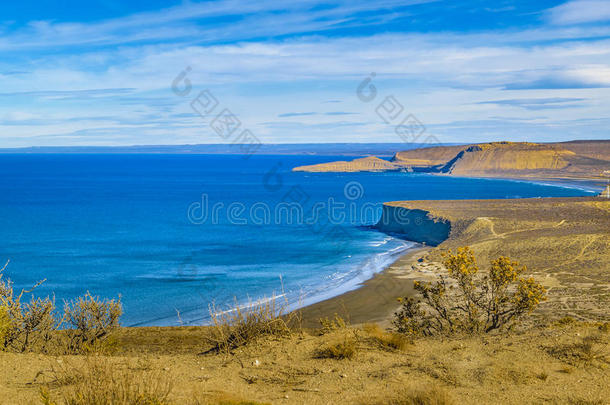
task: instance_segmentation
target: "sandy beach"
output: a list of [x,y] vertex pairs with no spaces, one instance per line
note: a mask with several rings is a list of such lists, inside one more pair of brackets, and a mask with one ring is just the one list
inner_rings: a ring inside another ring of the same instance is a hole
[[530,199],[390,202],[385,205],[399,209],[427,211],[431,221],[445,221],[451,223],[451,232],[448,239],[436,247],[423,247],[409,251],[386,269],[365,282],[357,289],[302,309],[305,326],[316,326],[320,318],[338,315],[354,324],[375,322],[388,326],[392,315],[399,305],[396,298],[413,293],[413,281],[433,277],[441,268],[440,251],[468,245],[474,249],[484,267],[491,258],[506,255],[528,266],[529,271],[549,289],[549,299],[538,311],[552,317],[569,315],[584,320],[608,320],[610,317],[606,310],[610,293],[610,279],[607,270],[610,263],[607,253],[610,242],[610,200],[594,197],[578,198],[550,198]]

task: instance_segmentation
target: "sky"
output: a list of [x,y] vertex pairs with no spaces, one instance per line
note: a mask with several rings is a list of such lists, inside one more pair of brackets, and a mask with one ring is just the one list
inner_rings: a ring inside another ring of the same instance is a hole
[[610,0],[536,0],[494,1],[405,0],[267,1],[221,0],[215,1],[23,0],[0,3],[0,147],[150,145],[229,143],[251,138],[264,143],[370,142],[479,142],[500,140],[546,142],[580,139],[610,139]]

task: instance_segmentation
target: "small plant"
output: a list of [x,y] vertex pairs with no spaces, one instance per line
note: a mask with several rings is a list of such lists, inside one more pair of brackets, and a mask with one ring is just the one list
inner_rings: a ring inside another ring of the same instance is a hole
[[398,350],[400,351],[405,350],[412,341],[404,334],[393,332],[384,331],[376,324],[366,324],[363,328],[366,333],[370,336],[375,344],[381,348],[387,350]]
[[264,403],[251,400],[246,400],[234,395],[224,392],[218,392],[220,393],[209,394],[202,398],[198,397],[194,398],[194,404],[197,405],[271,405],[268,403]]
[[601,338],[600,336],[593,335],[585,337],[574,343],[558,345],[547,349],[547,352],[552,356],[573,366],[586,366],[586,367],[599,365],[605,367],[609,362],[605,349],[606,345],[602,343],[599,345]]
[[70,329],[67,330],[68,342],[68,350],[71,352],[94,351],[98,348],[100,343],[119,327],[119,319],[122,314],[122,306],[120,300],[120,296],[117,300],[102,299],[92,296],[88,291],[85,295],[69,302],[65,302],[64,307],[64,321]]
[[55,307],[54,300],[47,297],[43,299],[32,297],[29,303],[23,303],[24,294],[28,294],[45,281],[38,282],[30,291],[23,290],[15,295],[11,280],[3,280],[3,273],[7,266],[8,261],[0,271],[0,350],[9,350],[21,352],[31,350],[35,347],[44,352],[52,333],[58,326],[53,314]]
[[[46,405],[88,405],[92,404],[101,405],[161,405],[168,404],[167,400],[172,388],[171,381],[165,376],[158,372],[136,371],[125,365],[114,364],[104,357],[92,356],[86,360],[84,365],[76,367],[55,367],[53,371],[53,382],[41,388],[40,393],[41,402]],[[58,387],[52,391],[51,387]]]
[[356,340],[352,338],[346,336],[342,341],[336,343],[330,344],[320,349],[316,353],[316,358],[322,358],[342,360],[345,359],[351,359],[355,356],[357,349],[356,344]]
[[298,313],[285,314],[288,302],[277,304],[275,298],[261,303],[251,303],[245,306],[241,306],[236,303],[234,308],[226,311],[217,311],[214,306],[209,307],[212,323],[205,338],[212,347],[205,352],[223,352],[228,353],[237,348],[248,344],[263,336],[289,336],[291,332],[291,326],[298,321]]
[[576,321],[573,317],[569,316],[564,316],[555,322],[556,325],[561,327],[566,326],[573,325]]
[[526,267],[506,257],[501,257],[491,262],[491,267],[488,274],[481,276],[472,250],[468,247],[462,247],[454,254],[450,251],[444,254],[444,265],[448,272],[448,277],[442,276],[435,282],[415,282],[414,287],[421,297],[419,301],[409,297],[399,299],[402,304],[401,309],[395,313],[394,325],[400,333],[411,335],[421,335],[452,334],[458,332],[472,333],[489,332],[513,325],[536,308],[540,302],[546,299],[546,289],[531,277],[525,278],[520,276],[526,271]]
[[395,394],[391,397],[382,401],[374,402],[375,405],[452,405],[456,403],[451,396],[446,392],[436,387],[424,389],[417,389],[405,390]]
[[319,333],[322,335],[330,333],[341,329],[345,329],[348,325],[348,324],[342,317],[335,313],[334,318],[330,320],[328,317],[320,318],[319,320],[321,327]]

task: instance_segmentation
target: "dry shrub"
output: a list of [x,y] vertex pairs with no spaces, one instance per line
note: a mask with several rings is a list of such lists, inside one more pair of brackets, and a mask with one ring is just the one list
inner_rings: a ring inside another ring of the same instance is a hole
[[106,347],[105,341],[119,326],[119,319],[122,314],[122,306],[120,300],[120,296],[117,300],[111,299],[102,299],[92,296],[88,291],[84,296],[72,301],[65,302],[64,307],[64,322],[70,327],[66,332],[68,339],[68,351],[74,353],[96,351],[101,348]]
[[335,312],[333,320],[327,317],[321,318],[319,320],[321,327],[319,330],[319,334],[322,335],[330,333],[339,330],[347,328],[349,324],[347,321],[336,313]]
[[288,306],[287,301],[277,302],[277,298],[255,303],[250,303],[245,306],[238,305],[236,299],[234,308],[218,312],[213,304],[210,309],[212,324],[207,330],[208,332],[204,339],[212,346],[204,353],[215,352],[223,352],[228,353],[237,348],[255,341],[260,337],[269,336],[283,337],[291,335],[291,327],[298,322],[298,313],[285,313]]
[[555,322],[555,325],[561,327],[573,325],[576,321],[573,317],[569,316],[564,316]]
[[329,344],[317,350],[315,354],[315,358],[334,359],[340,360],[347,359],[352,359],[355,357],[357,350],[357,342],[355,338],[346,335],[341,341],[334,343]]
[[437,387],[430,387],[432,388],[406,390],[398,393],[390,398],[375,403],[375,405],[452,405],[456,403],[450,395],[445,391]]
[[412,342],[410,338],[404,334],[393,332],[383,331],[380,326],[376,324],[366,324],[363,328],[366,333],[370,336],[375,344],[381,348],[387,350],[397,350],[401,351],[406,349]]
[[152,372],[139,369],[131,369],[125,365],[112,364],[109,359],[98,356],[88,357],[82,366],[57,366],[53,368],[53,378],[52,382],[43,387],[40,392],[41,402],[46,405],[161,405],[169,403],[167,399],[171,391],[171,381],[159,372]]
[[54,316],[55,304],[54,300],[48,297],[43,299],[31,296],[29,303],[23,303],[24,295],[29,294],[45,280],[39,282],[30,290],[21,290],[20,294],[15,294],[11,280],[3,280],[3,273],[7,266],[8,261],[0,271],[0,350],[22,352],[37,349],[41,351],[45,350],[53,332],[59,326]]
[[442,276],[436,282],[423,282],[415,281],[414,287],[420,296],[420,302],[408,297],[401,299],[402,307],[395,315],[394,324],[398,331],[410,335],[446,335],[456,333],[470,333],[489,332],[506,327],[511,327],[524,316],[531,313],[546,296],[546,289],[531,277],[525,278],[520,276],[526,271],[526,267],[506,257],[501,257],[491,262],[491,267],[488,274],[482,276],[478,274],[479,269],[473,251],[468,247],[462,247],[454,255],[450,250],[442,255],[446,258],[443,263],[448,272],[448,277]]
[[599,366],[604,367],[609,363],[606,351],[607,345],[604,341],[603,337],[599,335],[591,335],[583,338],[576,342],[568,344],[562,344],[547,348],[547,352],[552,356],[564,362],[573,366]]
[[[38,282],[31,290],[21,290],[20,294],[15,294],[11,280],[3,280],[3,273],[8,263],[0,270],[0,350],[21,352],[30,351],[48,352],[52,342],[55,348],[62,346],[64,338],[68,338],[67,349],[70,352],[94,351],[101,346],[107,346],[108,341],[103,340],[119,325],[118,321],[122,311],[120,300],[103,300],[92,296],[88,293],[84,296],[65,304],[63,317],[58,317],[55,312],[55,300],[48,297],[44,298],[35,298],[31,292],[45,281]],[[69,329],[58,333],[58,329],[65,323]],[[30,302],[23,303],[26,294],[31,296]]]

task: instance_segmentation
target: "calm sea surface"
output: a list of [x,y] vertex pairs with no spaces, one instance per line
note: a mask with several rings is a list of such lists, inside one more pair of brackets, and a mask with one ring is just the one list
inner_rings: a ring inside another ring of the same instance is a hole
[[253,156],[248,159],[231,155],[0,155],[0,262],[11,261],[5,272],[18,289],[28,287],[42,279],[47,281],[35,291],[39,295],[54,295],[59,303],[87,292],[106,297],[121,295],[124,306],[123,325],[178,325],[178,312],[183,323],[205,323],[210,303],[222,308],[236,300],[241,304],[283,294],[296,305],[309,303],[338,294],[357,285],[390,263],[414,244],[368,228],[381,216],[381,202],[390,200],[500,198],[591,195],[588,191],[564,187],[499,180],[466,179],[403,173],[312,174],[290,172],[291,167],[342,159],[346,157],[294,156]]

